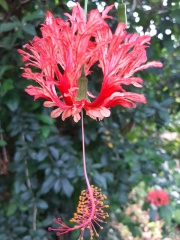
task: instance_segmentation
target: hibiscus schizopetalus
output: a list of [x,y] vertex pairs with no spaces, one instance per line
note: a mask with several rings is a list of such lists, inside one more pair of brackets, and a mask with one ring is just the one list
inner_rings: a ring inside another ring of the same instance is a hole
[[[126,108],[136,107],[136,103],[146,103],[145,95],[126,91],[123,87],[131,84],[138,88],[142,87],[143,80],[138,77],[134,77],[133,74],[144,69],[151,67],[162,67],[162,63],[154,61],[147,63],[146,50],[150,42],[150,36],[141,36],[137,34],[128,34],[125,29],[126,25],[120,22],[113,34],[105,19],[112,18],[108,13],[114,5],[106,7],[102,14],[97,10],[91,10],[86,18],[83,10],[77,2],[77,6],[73,7],[72,15],[65,13],[68,19],[65,21],[60,18],[54,18],[51,12],[47,12],[45,22],[41,28],[42,37],[34,37],[34,39],[24,46],[24,50],[19,49],[22,59],[25,63],[23,77],[34,80],[39,86],[28,86],[26,92],[34,97],[35,100],[39,98],[45,98],[44,107],[56,107],[51,113],[51,117],[55,118],[61,115],[63,120],[72,115],[75,122],[78,122],[82,115],[82,136],[83,158],[84,175],[86,181],[87,189],[82,191],[77,209],[77,211],[71,221],[76,224],[72,227],[67,226],[60,218],[53,220],[60,226],[57,228],[49,228],[50,231],[56,231],[58,236],[71,231],[78,229],[80,230],[79,240],[83,240],[85,228],[90,230],[90,239],[98,235],[95,225],[102,229],[102,224],[108,216],[105,209],[109,206],[103,203],[107,196],[102,194],[101,190],[89,184],[86,168],[83,115],[83,108],[86,114],[92,118],[101,120],[105,117],[110,116],[110,108],[115,106],[120,105]],[[93,74],[90,69],[96,63],[101,70],[103,75],[100,93],[96,96],[88,90],[88,81],[87,76]]]
[[[142,87],[142,79],[138,77],[134,77],[133,74],[144,69],[151,67],[162,67],[162,63],[154,61],[147,63],[146,50],[150,42],[150,36],[145,35],[141,36],[137,34],[128,34],[125,29],[126,25],[123,23],[119,23],[113,35],[105,19],[111,17],[107,15],[114,5],[109,6],[100,14],[98,10],[90,10],[87,20],[84,15],[84,11],[78,3],[73,8],[72,15],[64,14],[69,18],[65,21],[60,18],[54,18],[51,12],[47,12],[45,22],[41,28],[42,37],[36,37],[28,44],[24,45],[24,50],[19,50],[26,67],[24,69],[23,77],[36,81],[39,86],[28,86],[26,92],[34,97],[34,99],[45,98],[44,107],[56,107],[51,113],[51,117],[55,118],[61,115],[63,120],[70,116],[73,116],[75,122],[79,121],[81,109],[85,109],[87,115],[94,119],[102,119],[110,115],[110,108],[115,106],[120,105],[126,108],[136,107],[136,102],[141,103],[146,103],[144,95],[136,93],[125,91],[122,86],[133,84],[136,87]],[[97,97],[88,91],[88,83],[87,76],[93,73],[89,70],[96,62],[103,73],[101,89]],[[37,71],[31,70],[35,67]]]
[[[62,222],[61,218],[55,219],[54,218],[54,222],[58,224],[61,227],[55,229],[50,227],[49,226],[49,231],[56,231],[58,236],[65,233],[75,230],[80,229],[80,233],[79,240],[83,240],[83,238],[84,232],[86,228],[89,229],[90,233],[90,240],[92,240],[94,235],[98,237],[99,235],[96,230],[94,224],[99,226],[100,230],[104,228],[99,224],[101,224],[105,222],[104,220],[108,217],[108,213],[105,212],[104,209],[109,207],[108,205],[104,205],[103,201],[107,198],[106,196],[102,194],[101,189],[96,188],[92,185],[91,187],[92,193],[88,190],[84,190],[81,192],[81,196],[79,198],[79,203],[77,209],[77,213],[75,213],[73,218],[69,221],[71,222],[75,222],[76,224],[75,226],[71,228]],[[93,194],[93,196],[89,195]]]
[[154,189],[154,190],[149,191],[146,199],[146,202],[150,202],[152,204],[156,206],[160,206],[169,204],[169,196],[167,192],[166,192],[162,189],[156,190],[158,189]]

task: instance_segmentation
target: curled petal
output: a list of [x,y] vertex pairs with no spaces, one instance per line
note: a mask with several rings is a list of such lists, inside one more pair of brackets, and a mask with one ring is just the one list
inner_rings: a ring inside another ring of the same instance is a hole
[[54,17],[52,13],[49,11],[47,11],[45,21],[46,25],[52,25],[54,21]]
[[114,4],[111,5],[106,7],[104,11],[102,13],[102,17],[103,19],[108,18],[112,19],[112,17],[107,15],[107,14],[114,6]]
[[25,90],[29,95],[34,96],[34,100],[38,99],[39,98],[44,98],[48,100],[49,98],[49,97],[46,91],[40,87],[35,87],[31,85],[29,85]]
[[45,101],[43,105],[45,105],[43,106],[50,108],[48,107],[52,107],[56,106],[56,103],[55,103],[51,101]]
[[[17,50],[22,55],[22,59],[25,63],[22,76],[36,82],[39,86],[35,87],[30,85],[26,90],[27,93],[33,96],[35,100],[39,98],[45,98],[44,107],[58,107],[50,113],[52,117],[57,117],[62,114],[63,121],[68,117],[72,116],[75,122],[80,121],[80,112],[84,107],[87,115],[94,119],[102,119],[110,116],[110,108],[115,106],[120,105],[126,108],[132,107],[136,107],[136,102],[142,103],[146,103],[144,95],[126,91],[123,87],[130,85],[140,88],[142,87],[142,79],[138,77],[133,77],[133,73],[152,67],[162,67],[162,63],[155,61],[147,62],[146,48],[149,46],[151,37],[147,35],[141,36],[137,33],[127,34],[125,23],[119,23],[114,34],[111,30],[106,21],[107,18],[112,18],[107,14],[115,5],[107,6],[101,14],[97,9],[90,11],[86,20],[83,9],[78,2],[73,8],[72,14],[65,14],[68,18],[68,20],[54,17],[52,13],[48,11],[46,14],[45,21],[41,28],[42,37],[35,36],[33,40],[23,46],[24,49]],[[91,68],[95,63],[101,69],[103,77],[101,89],[99,93],[96,97],[88,91],[88,80],[85,88],[81,88],[83,92],[81,101],[77,101],[77,95],[80,91],[79,80],[83,75],[87,79],[87,75],[92,74]],[[91,102],[86,99],[88,94],[91,98]]]
[[68,117],[72,115],[72,109],[71,108],[66,110],[65,110],[62,115],[62,119],[63,121]]
[[104,107],[100,107],[100,110],[101,114],[105,117],[109,117],[111,113],[110,110]]
[[131,84],[135,86],[135,87],[142,88],[141,82],[142,84],[143,82],[144,81],[140,78],[134,78],[136,77],[132,78],[134,77],[130,78],[123,78],[123,79],[118,81],[118,80],[116,81],[122,84],[123,85],[130,85]]
[[52,118],[56,118],[60,116],[63,111],[61,108],[56,108],[58,109],[53,110],[50,115]]
[[81,119],[79,118],[81,118],[79,113],[78,113],[74,115],[74,121],[77,122]]
[[117,92],[113,94],[106,100],[106,101],[104,105],[107,107],[112,107],[116,105],[120,105],[127,108],[136,107],[136,106],[135,102],[144,103],[145,105],[146,101],[145,96],[142,94],[140,94],[128,92],[121,93]]
[[161,68],[163,65],[161,62],[153,61],[152,62],[148,62],[148,63],[139,67],[135,69],[136,73],[138,71],[141,71],[148,68],[153,67]]
[[94,119],[99,118],[97,119],[101,120],[105,117],[109,117],[110,115],[110,110],[108,108],[104,107],[100,107],[98,108],[92,108],[86,109],[86,114],[89,116]]

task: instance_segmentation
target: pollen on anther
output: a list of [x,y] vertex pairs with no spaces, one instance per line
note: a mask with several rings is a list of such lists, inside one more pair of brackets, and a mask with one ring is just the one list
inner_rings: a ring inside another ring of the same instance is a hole
[[79,240],[84,240],[83,236],[85,231],[85,229],[89,229],[90,233],[90,240],[93,239],[93,235],[98,237],[99,235],[96,231],[96,224],[100,229],[100,230],[104,228],[101,225],[101,223],[107,223],[103,220],[108,217],[108,213],[104,212],[106,207],[107,209],[108,205],[104,205],[103,201],[105,198],[100,189],[96,188],[98,187],[91,186],[91,190],[88,189],[86,190],[81,191],[81,196],[79,197],[79,201],[78,206],[73,218],[71,218],[70,222],[75,222],[73,223],[77,224],[72,227],[68,227],[67,225],[62,222],[61,218],[55,219],[53,221],[60,225],[57,229],[55,229],[49,228],[50,231],[56,231],[56,234],[59,236],[65,233],[78,229],[80,230],[80,235]]

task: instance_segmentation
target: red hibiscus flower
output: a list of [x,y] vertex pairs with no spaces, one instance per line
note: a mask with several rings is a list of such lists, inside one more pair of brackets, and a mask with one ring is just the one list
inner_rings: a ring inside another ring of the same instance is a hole
[[156,206],[166,205],[169,204],[169,197],[168,193],[161,189],[162,190],[152,190],[148,192],[148,197],[147,195],[146,201],[151,203],[155,205]]
[[[51,113],[51,117],[55,118],[61,115],[63,120],[70,116],[73,116],[75,122],[79,121],[81,109],[85,109],[87,115],[94,119],[102,119],[110,115],[110,108],[115,106],[120,105],[126,108],[136,107],[136,102],[141,103],[146,103],[144,95],[123,90],[123,85],[128,85],[132,84],[136,87],[142,87],[142,79],[138,77],[133,77],[134,73],[150,67],[162,67],[162,63],[154,61],[146,63],[147,59],[146,54],[146,48],[149,44],[150,40],[150,36],[140,36],[137,34],[127,34],[124,23],[119,23],[113,35],[105,19],[111,17],[107,15],[114,5],[108,6],[101,14],[96,10],[90,10],[87,21],[84,15],[84,11],[77,2],[77,6],[73,7],[72,15],[64,14],[69,18],[65,21],[60,18],[54,18],[50,12],[47,12],[45,22],[41,28],[42,38],[36,36],[29,44],[24,45],[24,50],[18,50],[22,56],[22,60],[26,62],[24,70],[23,77],[36,81],[39,86],[33,86],[31,85],[26,88],[26,92],[34,97],[34,99],[45,98],[44,107],[56,107]],[[102,70],[103,76],[101,89],[98,96],[95,96],[87,90],[89,80],[85,77],[93,73],[89,69],[96,63],[98,63],[98,67]]]

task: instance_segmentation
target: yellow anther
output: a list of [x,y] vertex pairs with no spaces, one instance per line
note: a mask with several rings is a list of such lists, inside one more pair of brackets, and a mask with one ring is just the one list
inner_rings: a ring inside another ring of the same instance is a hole
[[101,230],[103,230],[103,227],[100,227]]
[[105,138],[107,139],[105,140],[110,141],[111,139],[111,137],[109,136]]
[[76,225],[73,227],[76,229],[78,229],[78,226]]
[[109,205],[105,205],[105,208],[109,208]]
[[99,234],[96,234],[96,237],[99,237]]
[[104,133],[107,135],[110,134],[110,133],[107,129]]

